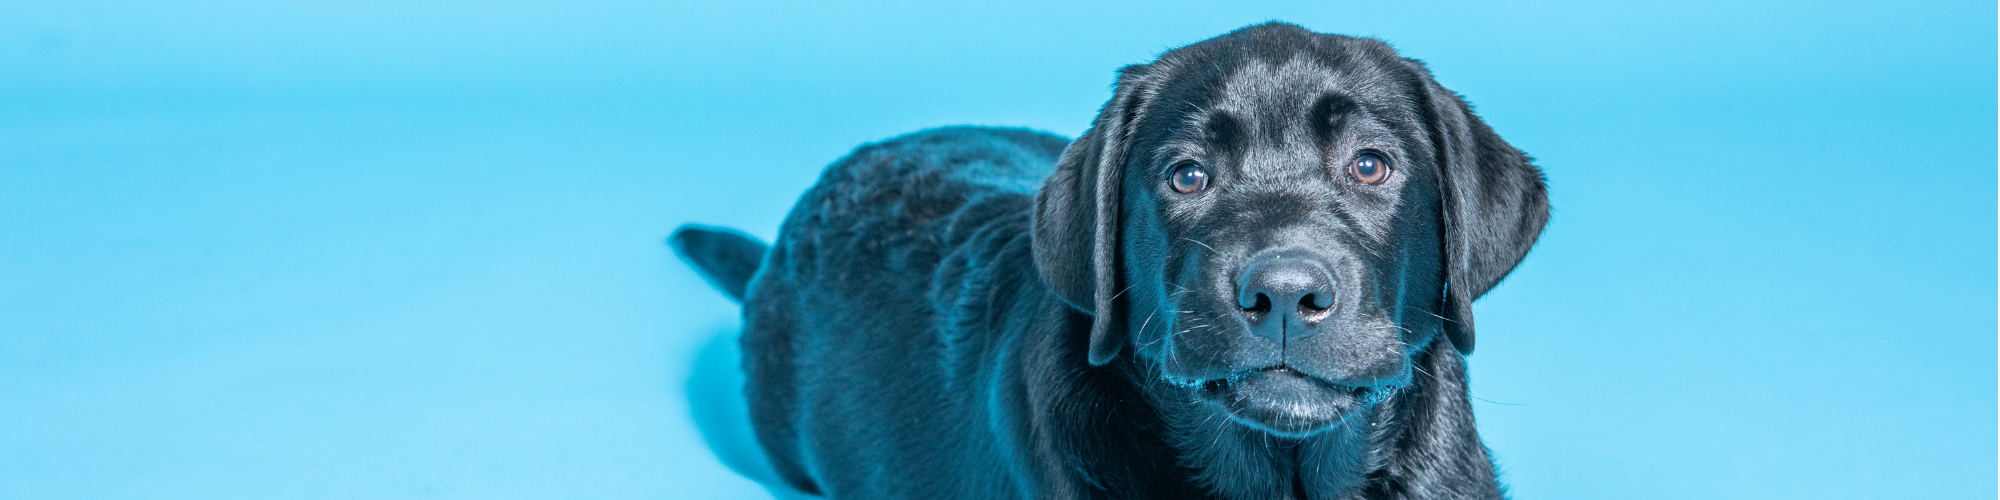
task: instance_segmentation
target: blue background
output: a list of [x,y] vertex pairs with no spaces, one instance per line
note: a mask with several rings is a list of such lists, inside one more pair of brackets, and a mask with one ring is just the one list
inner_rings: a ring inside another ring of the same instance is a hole
[[181,2],[0,0],[0,498],[760,498],[764,492],[720,466],[692,425],[685,395],[695,353],[735,326],[734,308],[669,254],[662,237],[684,221],[731,225],[766,238],[820,168],[857,145],[930,126],[964,123],[1027,126],[1075,136],[1108,96],[1113,69],[1254,22],[1281,18],[1320,31],[1381,37],[1430,66],[1510,142],[1536,156],[1551,182],[1554,220],[1528,261],[1478,306],[1480,349],[1470,360],[1480,428],[1517,498],[1993,498],[1996,494],[1996,15],[1994,2],[1493,2],[959,3],[475,1]]

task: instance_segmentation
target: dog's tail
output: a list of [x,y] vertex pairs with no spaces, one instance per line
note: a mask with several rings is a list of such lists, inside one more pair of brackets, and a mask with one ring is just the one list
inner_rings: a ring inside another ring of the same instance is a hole
[[690,263],[705,280],[737,302],[742,302],[749,282],[760,266],[768,247],[763,243],[734,229],[693,224],[686,224],[675,230],[667,242],[679,256]]

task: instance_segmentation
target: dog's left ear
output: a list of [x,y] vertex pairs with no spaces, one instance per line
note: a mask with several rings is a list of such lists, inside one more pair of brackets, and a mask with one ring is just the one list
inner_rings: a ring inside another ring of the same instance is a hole
[[1146,99],[1152,95],[1147,65],[1133,65],[1121,69],[1113,98],[1105,104],[1089,129],[1066,148],[1038,195],[1032,239],[1036,266],[1044,282],[1071,306],[1093,316],[1087,357],[1092,365],[1102,365],[1115,358],[1129,338],[1119,294],[1122,281],[1119,253],[1122,175],[1132,128]]
[[1422,81],[1425,119],[1440,165],[1447,290],[1444,299],[1445,334],[1461,354],[1469,354],[1475,345],[1471,303],[1492,288],[1524,258],[1537,239],[1550,214],[1543,174],[1525,154],[1513,148],[1472,112],[1460,96],[1438,85],[1420,61],[1407,60]]

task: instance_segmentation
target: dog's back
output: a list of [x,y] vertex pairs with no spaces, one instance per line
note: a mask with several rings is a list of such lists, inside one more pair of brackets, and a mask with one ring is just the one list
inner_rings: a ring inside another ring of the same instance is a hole
[[[832,477],[871,485],[924,485],[907,477],[946,468],[995,466],[957,463],[965,453],[943,456],[849,456],[843,463],[807,463],[805,449],[880,450],[933,450],[990,446],[981,415],[952,409],[985,407],[983,386],[962,382],[975,379],[994,339],[979,337],[1005,314],[1006,293],[1035,278],[1028,238],[1034,195],[1068,141],[1052,135],[1017,129],[957,127],[927,130],[863,147],[831,166],[795,206],[770,251],[711,229],[691,228],[676,234],[675,246],[719,288],[744,300],[746,393],[759,440],[782,483],[809,495],[844,487],[818,484],[813,477]],[[1007,488],[1007,484],[951,485],[936,490],[968,491],[967,487]],[[915,426],[938,430],[928,434],[875,431]],[[748,270],[742,263],[762,258],[761,266]],[[933,475],[929,481],[954,481],[950,476]],[[868,478],[890,475],[899,479],[877,481]],[[960,311],[986,312],[971,318]]]

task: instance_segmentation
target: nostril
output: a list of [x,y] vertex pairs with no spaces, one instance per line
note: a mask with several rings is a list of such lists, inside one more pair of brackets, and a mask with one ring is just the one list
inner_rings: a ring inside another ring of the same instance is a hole
[[1325,318],[1329,311],[1331,305],[1323,306],[1319,305],[1322,301],[1316,300],[1315,294],[1308,294],[1301,298],[1297,306],[1301,318],[1310,323],[1316,323]]
[[1317,294],[1305,294],[1300,300],[1298,304],[1301,311],[1321,311],[1329,308],[1317,305],[1319,301],[1315,298]]
[[1261,293],[1256,293],[1254,304],[1244,308],[1245,311],[1255,313],[1264,313],[1269,312],[1272,308],[1272,302],[1267,294]]
[[[1240,299],[1239,306],[1243,306],[1241,313],[1245,320],[1254,325],[1262,323],[1272,310],[1272,302],[1267,294],[1255,292],[1254,296]],[[1247,307],[1243,304],[1247,302]]]

